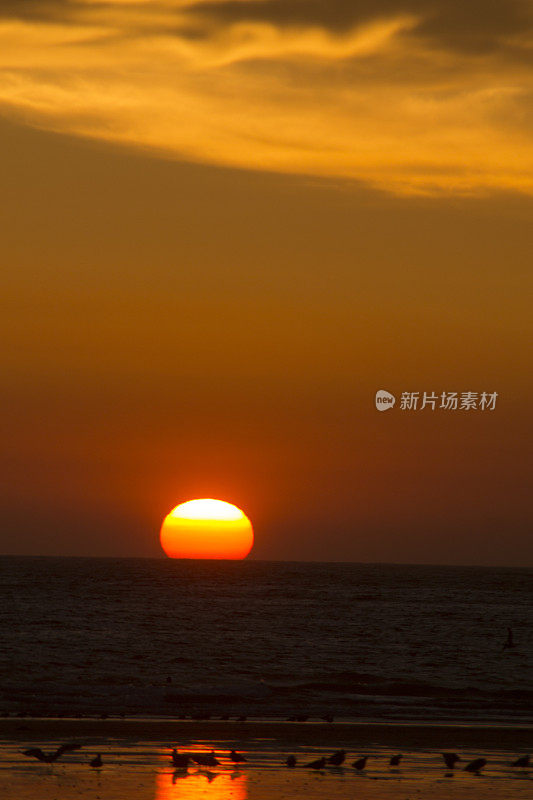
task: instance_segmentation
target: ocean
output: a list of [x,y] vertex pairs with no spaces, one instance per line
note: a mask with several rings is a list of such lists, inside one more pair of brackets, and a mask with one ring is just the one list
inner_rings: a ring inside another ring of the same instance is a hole
[[[209,718],[227,714],[270,719],[333,717],[337,720],[507,724],[533,724],[533,569],[517,569],[335,563],[171,561],[167,559],[0,558],[0,713],[73,716],[99,714]],[[512,628],[514,647],[504,648],[508,628]]]

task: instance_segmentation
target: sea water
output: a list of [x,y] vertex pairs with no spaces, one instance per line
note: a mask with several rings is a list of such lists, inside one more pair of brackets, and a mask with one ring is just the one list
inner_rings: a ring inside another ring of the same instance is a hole
[[[531,724],[533,720],[533,570],[519,569],[333,563],[178,561],[163,559],[0,558],[0,713],[73,714],[113,713],[202,717],[229,714],[280,718],[333,716],[337,719]],[[505,647],[508,627],[512,629],[514,647]]]

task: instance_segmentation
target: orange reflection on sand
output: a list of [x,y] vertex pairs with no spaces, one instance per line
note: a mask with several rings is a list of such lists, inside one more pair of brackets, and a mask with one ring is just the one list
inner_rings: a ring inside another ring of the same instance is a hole
[[200,770],[194,769],[174,771],[167,768],[165,770],[157,773],[155,800],[199,800],[204,797],[210,800],[247,800],[247,775],[239,770],[221,770],[217,767],[210,770]]

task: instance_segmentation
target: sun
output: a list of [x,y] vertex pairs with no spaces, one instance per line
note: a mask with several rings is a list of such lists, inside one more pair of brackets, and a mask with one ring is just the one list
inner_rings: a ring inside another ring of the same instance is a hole
[[251,550],[254,538],[251,522],[241,509],[234,505],[224,501],[213,499],[194,499],[176,506],[164,519],[161,527],[160,538],[161,545],[166,555],[172,558],[201,559],[244,559]]

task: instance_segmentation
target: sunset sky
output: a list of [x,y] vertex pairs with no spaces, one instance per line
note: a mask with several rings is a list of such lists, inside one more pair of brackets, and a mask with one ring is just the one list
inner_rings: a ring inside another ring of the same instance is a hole
[[[439,0],[188,0],[4,0],[0,6],[0,110],[2,257],[2,451],[0,551],[12,554],[158,556],[160,522],[176,504],[199,496],[238,504],[252,520],[255,532],[254,558],[533,566],[532,497],[533,2]],[[403,391],[499,392],[495,410],[401,410],[398,401]],[[379,414],[373,404],[377,389],[386,389],[398,397],[395,409]]]

